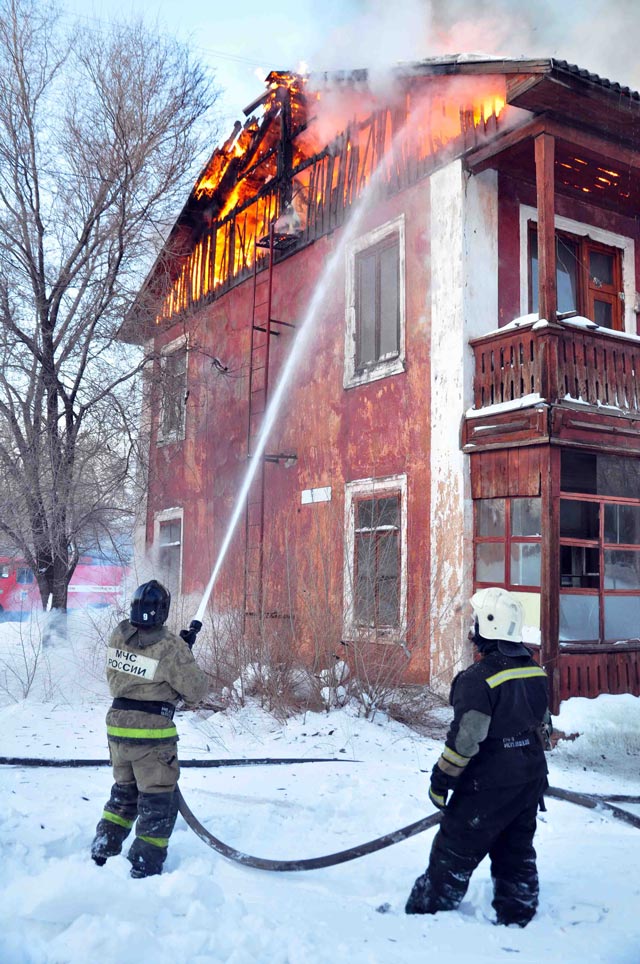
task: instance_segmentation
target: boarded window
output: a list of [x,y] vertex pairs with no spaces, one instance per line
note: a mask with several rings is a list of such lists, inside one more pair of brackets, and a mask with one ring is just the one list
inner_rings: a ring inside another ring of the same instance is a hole
[[356,372],[361,372],[389,359],[397,358],[400,352],[400,328],[399,237],[395,234],[377,244],[358,253],[355,260],[356,355],[355,362]]
[[355,503],[355,620],[358,627],[375,628],[397,628],[400,623],[399,601],[400,593],[400,494],[359,500]]
[[180,588],[182,524],[180,518],[166,521],[160,522],[159,529],[158,562],[160,580],[173,596],[177,594]]
[[[618,249],[594,242],[588,238],[575,236],[561,232],[556,232],[556,273],[558,313],[573,312],[592,320],[602,327],[617,330],[623,330],[622,269],[622,252]],[[538,251],[536,227],[530,223],[529,239],[530,311],[538,311]]]
[[161,372],[160,385],[161,395],[159,437],[162,441],[176,440],[184,437],[185,408],[187,385],[187,354],[185,348],[179,350],[163,356],[161,360]]

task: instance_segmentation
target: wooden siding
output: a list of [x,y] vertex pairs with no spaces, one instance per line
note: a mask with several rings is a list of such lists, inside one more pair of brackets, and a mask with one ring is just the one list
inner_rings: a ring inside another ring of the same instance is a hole
[[500,498],[509,496],[532,497],[540,495],[540,449],[522,447],[478,453],[470,459],[472,499]]
[[629,693],[640,697],[640,649],[622,652],[580,653],[561,653],[558,661],[560,700],[578,696],[589,698],[594,698],[602,693],[615,694]]

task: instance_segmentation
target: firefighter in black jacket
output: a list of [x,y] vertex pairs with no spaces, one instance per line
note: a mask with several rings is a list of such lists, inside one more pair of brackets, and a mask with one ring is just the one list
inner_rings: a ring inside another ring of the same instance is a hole
[[[405,907],[407,914],[429,914],[457,908],[465,895],[472,872],[486,855],[490,856],[497,924],[526,926],[537,911],[539,886],[533,840],[536,828],[536,814],[547,783],[547,767],[544,752],[551,727],[548,705],[546,672],[533,661],[530,651],[522,644],[522,606],[517,598],[502,588],[480,589],[471,599],[475,619],[473,639],[483,658],[461,673],[453,681],[450,698],[455,713],[442,754],[433,768],[428,796],[444,815],[434,841],[427,871],[417,879]],[[449,805],[446,796],[453,791]]]

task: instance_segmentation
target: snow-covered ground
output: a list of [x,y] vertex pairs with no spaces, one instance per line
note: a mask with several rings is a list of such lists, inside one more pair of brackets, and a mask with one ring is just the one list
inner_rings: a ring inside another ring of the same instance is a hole
[[[414,879],[425,868],[433,830],[361,859],[320,871],[268,874],[232,863],[214,853],[178,818],[163,876],[140,880],[130,879],[127,859],[118,856],[99,869],[89,858],[89,845],[112,781],[108,766],[67,769],[0,766],[0,961],[4,964],[206,964],[409,964],[423,962],[554,964],[637,964],[640,959],[640,831],[603,814],[549,798],[536,838],[542,898],[538,915],[525,930],[493,926],[488,862],[478,867],[460,910],[429,917],[407,917],[402,909]],[[178,714],[181,759],[253,757],[334,757],[340,762],[182,770],[181,789],[191,809],[212,833],[241,851],[277,859],[311,857],[344,849],[411,823],[433,811],[427,799],[427,775],[442,745],[380,715],[372,723],[358,716],[355,707],[297,717],[282,725],[254,705],[234,713]],[[108,701],[95,629],[86,619],[76,622],[70,643],[55,642],[42,651],[31,688],[26,674],[39,645],[38,625],[0,623],[0,756],[106,759],[104,716]],[[552,785],[594,793],[640,794],[640,698],[603,696],[595,700],[574,699],[563,705],[555,726],[577,739],[561,742],[549,755]]]

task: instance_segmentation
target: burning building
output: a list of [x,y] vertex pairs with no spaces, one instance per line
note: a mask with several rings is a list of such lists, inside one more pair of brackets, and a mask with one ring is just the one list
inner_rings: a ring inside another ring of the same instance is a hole
[[[562,61],[457,58],[404,65],[373,91],[366,70],[308,78],[278,71],[201,173],[123,328],[123,337],[147,346],[156,359],[156,377],[150,379],[149,474],[144,543],[175,592],[197,600],[225,549],[209,603],[212,614],[235,613],[247,634],[265,626],[311,661],[333,652],[376,663],[397,659],[404,677],[445,691],[454,673],[469,660],[467,600],[476,588],[499,584],[518,594],[525,607],[528,639],[550,675],[553,704],[568,696],[640,691],[640,383],[638,215],[640,211],[640,94]],[[240,525],[228,530],[240,497]]]

